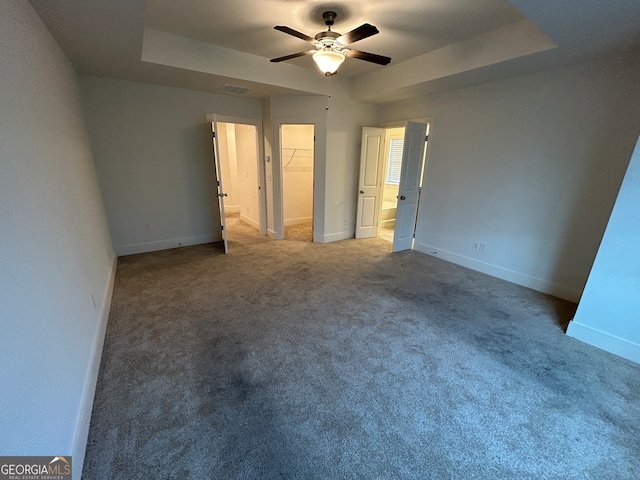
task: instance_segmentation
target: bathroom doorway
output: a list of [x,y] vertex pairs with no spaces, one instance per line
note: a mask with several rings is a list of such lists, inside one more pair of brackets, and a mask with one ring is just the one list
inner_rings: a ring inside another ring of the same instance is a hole
[[429,122],[408,121],[402,126],[382,128],[372,127],[363,127],[361,147],[360,172],[358,187],[358,201],[356,215],[356,238],[364,238],[379,237],[392,243],[392,252],[400,251],[413,248],[413,243],[425,164]]
[[378,237],[393,243],[397,206],[402,160],[403,147],[405,127],[397,127],[385,129],[384,168],[384,174],[382,180],[382,195],[378,233]]
[[217,197],[220,209],[221,227],[225,253],[229,250],[228,233],[233,234],[235,228],[240,233],[255,232],[256,235],[266,235],[266,212],[263,186],[264,182],[264,170],[259,139],[261,134],[259,122],[248,118],[246,122],[241,119],[220,117],[213,115],[212,127],[213,133],[214,154],[216,165],[216,179],[218,187]]

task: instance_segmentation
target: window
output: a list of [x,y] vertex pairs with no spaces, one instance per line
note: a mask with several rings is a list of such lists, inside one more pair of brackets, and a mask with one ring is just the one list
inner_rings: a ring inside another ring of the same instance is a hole
[[404,141],[401,137],[397,139],[391,139],[390,141],[387,165],[387,171],[385,183],[395,185],[399,185],[400,181],[403,147]]

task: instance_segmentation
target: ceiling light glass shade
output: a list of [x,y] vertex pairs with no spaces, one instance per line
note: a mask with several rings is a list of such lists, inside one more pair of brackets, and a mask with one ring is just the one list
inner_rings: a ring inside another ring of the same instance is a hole
[[321,71],[326,75],[331,75],[335,73],[340,65],[345,61],[345,55],[332,50],[319,50],[313,53],[313,59],[316,63]]

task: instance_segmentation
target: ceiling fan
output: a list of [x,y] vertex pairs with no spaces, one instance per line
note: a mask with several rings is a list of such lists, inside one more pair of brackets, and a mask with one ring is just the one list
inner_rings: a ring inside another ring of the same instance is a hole
[[328,28],[327,31],[318,33],[314,38],[286,26],[274,26],[275,29],[306,41],[315,46],[315,50],[310,50],[272,59],[271,62],[279,62],[307,55],[312,55],[314,60],[322,72],[327,76],[334,75],[347,56],[382,65],[390,64],[391,58],[353,49],[348,46],[353,43],[379,33],[378,29],[374,26],[366,23],[344,35],[330,30],[337,16],[334,11],[326,11],[321,15]]

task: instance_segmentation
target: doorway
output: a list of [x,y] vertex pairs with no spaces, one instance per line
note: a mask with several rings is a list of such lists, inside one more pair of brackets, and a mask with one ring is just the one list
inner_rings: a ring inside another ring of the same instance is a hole
[[397,127],[385,129],[385,141],[383,158],[384,162],[383,170],[381,200],[380,215],[377,236],[390,242],[393,242],[396,219],[397,206],[401,169],[405,127]]
[[413,248],[418,210],[425,166],[428,123],[409,121],[402,127],[391,127],[383,128],[363,127],[356,225],[356,238],[365,238],[378,237],[391,242],[394,252]]
[[314,124],[282,124],[280,128],[280,156],[282,168],[282,194],[284,239],[304,241],[313,241],[313,207],[314,185]]
[[215,161],[216,163],[216,177],[218,188],[217,196],[219,203],[221,224],[225,253],[228,253],[228,236],[234,232],[249,228],[257,234],[266,235],[266,214],[265,201],[262,186],[264,182],[264,172],[259,137],[260,133],[257,121],[249,120],[246,124],[241,120],[220,118],[215,116],[212,122]]

